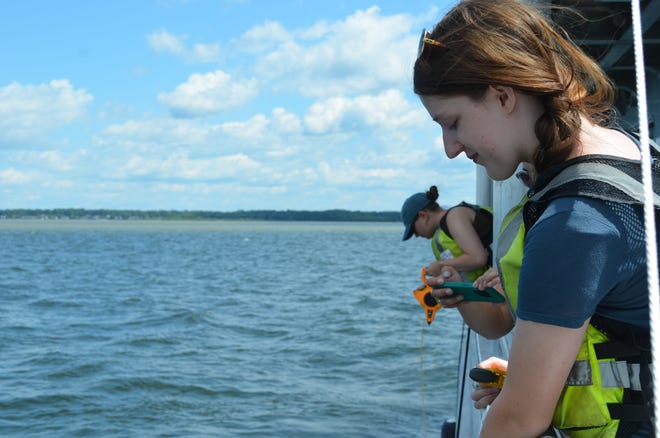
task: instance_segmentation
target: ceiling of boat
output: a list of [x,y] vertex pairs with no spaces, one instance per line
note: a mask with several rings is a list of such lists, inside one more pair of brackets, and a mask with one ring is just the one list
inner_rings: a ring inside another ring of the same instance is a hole
[[[557,13],[552,16],[557,21],[571,33],[576,41],[608,70],[622,67],[627,68],[634,66],[632,18],[630,1],[600,0],[553,0],[553,5],[568,6],[578,10],[586,20],[580,20],[574,15]],[[660,72],[660,57],[657,56],[660,43],[660,1],[641,0],[642,22],[644,42],[645,60],[647,67],[653,68],[656,72]]]
[[[636,86],[631,1],[605,0],[551,0],[552,5],[565,6],[575,9],[585,18],[583,19],[573,13],[562,12],[561,8],[552,13],[553,19],[564,27],[578,44],[601,64],[615,82],[620,91],[620,99],[624,100],[630,96],[634,96]],[[660,82],[660,0],[640,0],[640,7],[642,14],[642,21],[647,87],[657,87]],[[650,96],[649,105],[655,110],[655,98]]]

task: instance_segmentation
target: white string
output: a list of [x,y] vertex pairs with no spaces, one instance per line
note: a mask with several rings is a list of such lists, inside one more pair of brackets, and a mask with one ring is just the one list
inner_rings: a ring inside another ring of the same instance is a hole
[[425,326],[426,321],[422,319],[422,323],[420,335],[420,385],[421,403],[423,423],[423,435],[425,438],[428,436],[427,425],[427,417],[425,401],[424,387],[424,383],[423,350],[423,337]]
[[[654,211],[648,122],[647,99],[645,80],[645,76],[641,14],[639,0],[631,0],[633,25],[636,80],[640,135],[642,154],[641,158],[643,183],[644,187],[644,215],[646,227],[646,245],[648,284],[650,316],[652,355],[652,364],[660,364],[660,353],[657,347],[660,340],[658,333],[660,329],[660,289],[658,285],[658,268],[656,234]],[[657,399],[660,392],[660,376],[653,376],[653,392],[655,396],[654,419],[660,419],[660,404]]]

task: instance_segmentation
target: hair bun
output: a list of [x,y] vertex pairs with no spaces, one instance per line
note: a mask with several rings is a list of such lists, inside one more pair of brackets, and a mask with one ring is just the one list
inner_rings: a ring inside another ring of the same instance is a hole
[[439,195],[438,188],[434,185],[430,187],[430,188],[426,193],[427,198],[432,202],[434,202],[438,199]]

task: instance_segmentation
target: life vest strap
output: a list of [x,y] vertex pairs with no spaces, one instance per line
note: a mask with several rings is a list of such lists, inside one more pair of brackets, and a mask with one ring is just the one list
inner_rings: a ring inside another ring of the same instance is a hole
[[611,362],[599,362],[599,368],[601,377],[602,387],[607,388],[616,388],[616,387],[628,389],[635,391],[642,391],[642,386],[640,378],[640,364],[636,363],[628,363],[624,361],[613,361]]
[[617,419],[628,422],[647,422],[651,416],[651,412],[644,405],[629,403],[608,403],[608,409],[612,419]]
[[588,386],[593,384],[591,366],[589,360],[577,360],[573,365],[568,377],[567,376],[566,385],[569,386]]
[[635,343],[628,343],[616,341],[610,341],[608,342],[594,344],[594,349],[598,359],[611,358],[619,359],[640,357],[640,347]]

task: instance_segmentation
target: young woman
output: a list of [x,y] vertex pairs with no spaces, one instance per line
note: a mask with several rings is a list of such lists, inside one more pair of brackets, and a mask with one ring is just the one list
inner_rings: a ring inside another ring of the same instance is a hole
[[467,281],[474,281],[491,266],[492,261],[493,215],[489,209],[464,202],[447,209],[442,208],[437,202],[439,194],[436,186],[431,186],[427,192],[416,193],[406,199],[402,207],[401,214],[405,228],[403,238],[404,242],[413,236],[430,239],[432,248],[436,261],[429,264],[426,268],[427,275],[433,276],[441,275],[441,266],[451,266],[461,273]]
[[[446,154],[452,159],[462,153],[487,169],[488,176],[499,181],[511,176],[521,162],[532,162],[539,176],[525,208],[524,256],[519,276],[515,329],[511,347],[505,385],[492,404],[483,424],[482,437],[537,437],[552,423],[569,437],[650,436],[650,372],[648,348],[649,316],[643,214],[643,206],[612,189],[592,191],[591,186],[613,187],[619,173],[632,174],[639,166],[640,150],[633,138],[612,127],[614,87],[600,67],[534,8],[514,0],[465,0],[458,4],[429,33],[423,32],[414,72],[414,88],[432,119],[441,126]],[[596,324],[622,344],[636,346],[635,358],[625,364],[637,386],[631,389],[617,388],[613,396],[600,382],[599,366],[588,366],[602,355],[597,345],[582,346],[590,326]],[[565,389],[583,358],[587,364],[583,384],[596,389],[594,394],[565,399]],[[502,313],[493,319],[493,335],[510,325]],[[490,331],[488,317],[483,315],[483,331]],[[437,294],[446,298],[452,291],[440,288]],[[572,424],[568,417],[591,417]],[[444,279],[440,277],[431,281],[440,287]],[[475,303],[458,303],[459,308]],[[625,412],[629,403],[634,413]],[[592,165],[600,172],[588,171]]]

